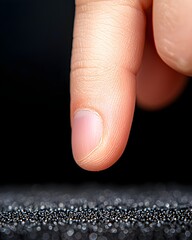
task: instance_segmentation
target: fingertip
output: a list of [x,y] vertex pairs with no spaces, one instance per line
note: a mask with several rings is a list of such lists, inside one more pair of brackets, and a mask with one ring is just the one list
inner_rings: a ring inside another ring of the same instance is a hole
[[76,12],[74,28],[74,35],[72,53],[70,81],[70,96],[71,112],[72,134],[72,150],[75,162],[83,169],[91,171],[99,171],[107,169],[115,163],[120,158],[126,147],[132,123],[135,104],[136,92],[136,84],[135,77],[140,65],[144,43],[145,29],[145,16],[141,6],[135,6],[138,1],[130,3],[128,2],[79,0],[76,8]]
[[[110,133],[107,133],[107,130],[102,132],[102,137],[98,136],[98,133],[96,133],[97,136],[92,135],[90,140],[90,134],[91,130],[89,129],[84,130],[84,132],[82,128],[83,137],[78,137],[74,140],[72,141],[76,141],[76,146],[73,142],[72,146],[74,159],[78,166],[85,170],[94,172],[106,170],[107,169],[113,165],[119,160],[125,149],[127,142],[129,133],[127,132],[117,140],[118,137],[114,135],[116,137],[110,137]],[[92,141],[95,141],[94,138],[96,139],[97,138],[96,142],[90,147]],[[82,153],[85,149],[86,151],[86,155],[82,154]],[[87,131],[89,136],[85,136],[85,135],[86,130]],[[84,146],[83,142],[88,144]],[[81,139],[81,142],[78,141]],[[74,139],[74,134],[73,137]]]
[[[79,166],[84,169],[90,171],[99,171],[104,170],[112,166],[119,160],[125,149],[127,144],[132,123],[135,106],[136,92],[135,76],[131,74],[128,74],[128,81],[126,81],[126,73],[118,75],[123,80],[114,86],[109,86],[107,93],[104,93],[103,100],[91,98],[78,99],[76,104],[72,101],[71,112],[75,112],[72,116],[72,150],[74,159]],[[97,89],[101,93],[101,89]]]
[[[106,105],[100,105],[100,111],[96,111],[92,109],[85,109],[77,110],[73,117],[72,124],[72,151],[75,162],[79,165],[82,169],[90,171],[101,171],[106,169],[110,167],[116,163],[120,158],[124,151],[127,144],[131,126],[132,122],[135,102],[135,96],[133,88],[132,93],[128,98],[127,94],[122,98],[117,96],[117,99],[120,99],[118,103],[115,99],[113,104],[107,103],[111,99],[106,100]],[[118,95],[119,91],[115,94]],[[114,92],[114,98],[116,99]]]

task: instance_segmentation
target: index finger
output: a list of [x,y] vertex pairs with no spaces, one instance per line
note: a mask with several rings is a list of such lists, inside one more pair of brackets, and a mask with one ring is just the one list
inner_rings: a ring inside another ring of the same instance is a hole
[[151,4],[151,0],[131,0],[76,0],[76,5],[74,33],[71,68],[71,86],[70,90],[71,96],[71,115],[72,137],[72,147],[74,158],[78,165],[85,169],[95,171],[106,169],[112,165],[119,159],[123,152],[127,143],[133,118],[136,94],[136,74],[139,68],[143,51],[145,36],[145,9]]

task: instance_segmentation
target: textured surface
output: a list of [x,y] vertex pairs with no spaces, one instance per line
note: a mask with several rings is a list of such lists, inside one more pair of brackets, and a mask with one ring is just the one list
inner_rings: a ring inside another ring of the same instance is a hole
[[67,185],[46,185],[42,186],[38,185],[17,187],[13,186],[4,187],[0,189],[0,240],[9,239],[20,239],[25,240],[32,239],[53,240],[61,239],[81,240],[79,239],[98,240],[117,239],[121,240],[128,239],[148,239],[192,239],[192,191],[190,187],[174,185],[165,186],[159,184],[155,185],[118,187],[95,185],[65,186]]

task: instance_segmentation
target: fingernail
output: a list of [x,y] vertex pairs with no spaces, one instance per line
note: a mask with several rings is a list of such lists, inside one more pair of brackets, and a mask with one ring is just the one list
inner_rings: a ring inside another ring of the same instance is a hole
[[102,120],[98,113],[94,111],[90,110],[78,110],[75,114],[72,125],[72,147],[74,159],[78,161],[82,160],[92,153],[97,147],[100,143],[102,138],[103,129],[103,125]]

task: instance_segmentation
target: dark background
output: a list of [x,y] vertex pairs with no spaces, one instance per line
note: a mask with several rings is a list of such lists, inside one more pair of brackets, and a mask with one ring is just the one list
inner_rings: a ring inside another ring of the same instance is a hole
[[1,121],[0,136],[1,141],[0,156],[1,165],[0,170],[0,184],[43,183],[74,183],[93,182],[119,184],[158,182],[174,182],[188,184],[192,183],[191,165],[192,157],[191,149],[192,119],[191,115],[192,99],[192,86],[191,81],[185,92],[174,104],[163,110],[154,112],[143,111],[136,107],[133,125],[127,147],[120,160],[111,168],[101,172],[90,172],[80,169],[73,160],[71,148],[71,134],[69,114],[70,97],[69,92],[69,77],[74,11],[74,0],[0,0],[0,117]]

